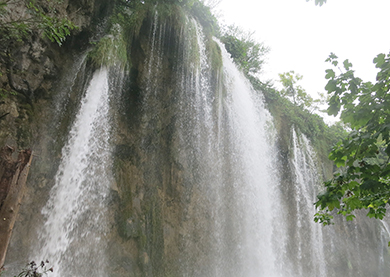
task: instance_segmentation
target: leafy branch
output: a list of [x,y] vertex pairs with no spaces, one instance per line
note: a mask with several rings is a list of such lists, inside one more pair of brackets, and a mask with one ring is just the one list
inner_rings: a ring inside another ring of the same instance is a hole
[[[25,86],[24,88],[15,84],[13,76],[14,53],[24,41],[28,40],[32,36],[42,36],[61,46],[65,40],[71,33],[71,31],[77,28],[68,18],[59,16],[54,6],[55,1],[45,0],[46,1],[29,0],[0,0],[0,63],[4,65],[6,69],[6,73],[11,89],[26,97],[27,101],[32,105],[31,97],[33,93],[31,86],[26,80],[23,80]],[[16,7],[24,7],[27,11],[19,15],[14,13],[13,10]],[[4,88],[1,95],[4,95]]]
[[297,74],[293,71],[289,71],[281,74],[279,74],[280,81],[279,82],[283,85],[283,89],[280,91],[280,95],[292,99],[293,104],[307,110],[311,113],[315,110],[319,110],[318,105],[323,104],[324,100],[323,94],[320,94],[321,99],[313,99],[306,91],[302,86],[297,83],[302,80],[303,76],[299,74]]
[[[13,40],[20,41],[26,38],[26,36],[35,32],[42,33],[44,37],[48,38],[50,41],[55,42],[59,45],[61,45],[72,30],[77,28],[68,18],[64,17],[63,18],[59,17],[56,10],[51,5],[49,0],[43,2],[43,4],[38,4],[37,0],[12,2],[13,1],[0,1],[0,33],[3,35],[1,40]],[[21,15],[18,19],[13,15],[9,5],[13,5],[23,2],[28,13]]]
[[[17,275],[13,277],[41,277],[44,275],[48,274],[49,272],[53,272],[53,267],[48,268],[48,265],[49,261],[47,260],[45,261],[41,261],[41,264],[36,264],[34,260],[26,265],[26,267]],[[3,276],[4,270],[3,266],[0,270],[0,276]]]
[[[359,78],[355,77],[352,65],[347,59],[343,63],[343,71],[337,75],[333,69],[326,70],[326,78],[328,82],[325,88],[330,95],[328,113],[335,116],[339,114],[342,121],[350,126],[352,130],[347,138],[340,141],[332,150],[329,157],[339,169],[334,175],[332,180],[325,183],[325,191],[318,195],[318,200],[315,204],[320,211],[315,216],[315,221],[326,225],[331,223],[331,216],[328,212],[335,210],[350,220],[354,219],[353,210],[367,209],[367,216],[374,218],[381,219],[385,216],[390,197],[390,93],[390,55],[380,54],[373,61],[379,70],[375,84],[364,82]],[[339,64],[337,56],[332,53],[327,60],[336,68]]]
[[262,43],[256,42],[253,38],[253,33],[246,32],[234,25],[226,27],[220,40],[224,43],[226,49],[231,55],[235,63],[239,66],[246,76],[254,76],[261,72],[264,62],[264,56],[269,52],[269,48]]
[[47,274],[49,272],[53,272],[53,267],[47,268],[47,264],[50,262],[46,260],[47,261],[43,261],[38,265],[33,261],[29,263],[23,271],[16,276],[13,277],[40,277]]

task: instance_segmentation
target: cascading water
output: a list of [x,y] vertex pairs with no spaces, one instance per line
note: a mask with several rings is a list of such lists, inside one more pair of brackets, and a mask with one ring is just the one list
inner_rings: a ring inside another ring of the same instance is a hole
[[[174,131],[170,136],[174,155],[175,163],[185,168],[182,198],[185,205],[184,212],[183,229],[188,230],[185,236],[181,264],[181,273],[186,276],[256,276],[276,276],[277,263],[273,243],[273,231],[276,227],[272,207],[276,208],[279,204],[270,202],[271,197],[276,197],[277,177],[272,175],[272,147],[267,140],[264,130],[271,121],[271,117],[263,106],[261,98],[251,87],[232,62],[227,51],[222,51],[224,70],[221,74],[226,92],[216,91],[211,84],[210,58],[206,53],[205,37],[201,28],[196,21],[190,19],[182,33],[179,52],[183,62],[173,69],[177,78],[174,85],[176,92],[170,110],[175,112]],[[158,24],[158,17],[156,12],[149,36],[151,54],[147,61],[148,73],[144,84],[143,117],[146,135],[150,127],[165,129],[161,125],[167,115],[161,112],[156,118],[155,110],[165,111],[163,107],[167,89],[163,80],[165,72],[163,66],[165,28],[164,24]],[[159,151],[153,151],[150,155],[155,157],[151,160],[153,167],[147,172],[152,172],[164,165],[158,165]],[[143,141],[139,147],[148,148],[147,141]],[[160,149],[165,146],[160,142],[153,147]],[[205,222],[205,218],[212,219]]]
[[48,260],[55,269],[55,276],[106,276],[105,270],[106,260],[105,256],[107,219],[106,203],[111,179],[110,167],[111,162],[110,153],[109,89],[108,84],[108,70],[104,68],[95,72],[84,97],[81,106],[69,135],[68,141],[62,152],[62,160],[55,178],[55,184],[50,193],[50,198],[42,212],[46,220],[40,233],[40,246],[32,251],[33,255],[40,253],[42,260]]
[[294,179],[293,182],[295,190],[295,204],[296,216],[294,229],[296,233],[294,240],[293,247],[296,254],[290,266],[294,272],[294,276],[327,276],[324,260],[325,260],[323,245],[322,226],[314,222],[312,218],[315,213],[315,209],[313,202],[315,201],[319,186],[319,173],[317,169],[317,164],[314,153],[307,138],[302,134],[299,138],[296,132],[293,128],[292,133],[292,155],[291,162]]
[[[274,149],[267,139],[266,129],[272,120],[264,107],[260,95],[253,91],[248,83],[232,62],[227,52],[222,50],[225,84],[228,96],[223,103],[227,119],[223,136],[229,137],[228,145],[229,151],[223,159],[228,158],[231,162],[227,165],[231,175],[228,180],[221,180],[222,186],[231,186],[228,197],[236,203],[235,211],[231,211],[237,220],[234,224],[239,226],[235,234],[238,238],[237,245],[239,255],[235,257],[239,264],[239,272],[245,276],[278,276],[276,255],[273,243],[273,234],[276,227],[278,212],[273,212],[278,210],[278,203],[271,200],[278,199],[276,188],[278,180],[273,173],[273,158],[271,153]],[[224,273],[219,276],[231,276],[231,273]],[[228,218],[230,214],[224,214],[223,218]],[[225,244],[230,242],[226,239]],[[229,268],[228,263],[224,266]],[[219,44],[223,50],[223,45]]]

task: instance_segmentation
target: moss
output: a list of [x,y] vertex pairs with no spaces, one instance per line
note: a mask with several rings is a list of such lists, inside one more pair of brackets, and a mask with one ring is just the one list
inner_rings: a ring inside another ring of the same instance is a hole
[[219,33],[219,26],[216,18],[212,13],[209,7],[205,6],[203,2],[199,1],[194,1],[189,10],[190,14],[195,17],[202,26],[203,26],[204,30],[208,36],[217,36]]
[[110,34],[102,38],[96,45],[93,50],[89,53],[89,57],[92,61],[93,64],[97,67],[118,65],[123,68],[128,63],[127,54],[127,45],[122,34],[122,29],[119,25],[115,25],[112,30]]
[[218,44],[214,40],[210,39],[208,39],[208,42],[206,46],[207,47],[207,51],[209,54],[211,59],[211,65],[212,69],[216,71],[222,68],[223,63],[222,60],[222,53],[220,48]]

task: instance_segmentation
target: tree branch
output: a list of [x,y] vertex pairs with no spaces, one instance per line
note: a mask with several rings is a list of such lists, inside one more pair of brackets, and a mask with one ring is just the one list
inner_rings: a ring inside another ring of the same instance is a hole
[[11,113],[8,113],[10,112],[6,113],[0,116],[0,120],[1,119]]

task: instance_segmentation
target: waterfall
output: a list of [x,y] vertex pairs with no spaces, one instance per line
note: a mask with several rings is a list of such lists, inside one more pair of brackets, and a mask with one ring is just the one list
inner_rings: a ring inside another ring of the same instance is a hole
[[[38,238],[29,233],[31,242],[30,260],[48,260],[54,268],[53,276],[116,276],[150,276],[227,277],[239,276],[252,277],[274,277],[387,276],[390,264],[386,246],[389,236],[389,228],[386,222],[380,225],[357,212],[358,222],[346,222],[343,218],[335,217],[336,225],[324,227],[313,222],[315,197],[321,189],[322,175],[311,140],[292,127],[286,149],[282,151],[274,120],[265,105],[262,93],[255,90],[234,63],[221,42],[206,35],[198,22],[190,17],[185,17],[180,27],[171,27],[172,22],[164,19],[154,10],[140,28],[140,35],[133,37],[129,59],[133,63],[113,74],[113,68],[102,67],[89,76],[89,64],[83,60],[74,64],[74,70],[83,76],[69,78],[70,86],[78,89],[75,118],[71,121],[62,151],[57,171],[50,176],[54,181],[40,215],[37,225]],[[63,105],[72,105],[73,94],[64,90],[54,108],[60,113],[67,112]],[[112,75],[127,75],[124,82],[112,82]],[[66,125],[58,115],[53,126]],[[75,85],[79,79],[90,80],[80,87]],[[121,93],[121,100],[114,99],[113,90]],[[34,214],[26,207],[23,215]]]
[[[236,231],[239,237],[237,248],[240,255],[234,258],[240,261],[240,272],[246,276],[278,276],[276,250],[273,234],[277,226],[278,210],[279,202],[272,199],[278,199],[276,188],[278,184],[278,179],[274,174],[273,166],[275,161],[272,155],[272,142],[267,139],[267,132],[268,125],[272,125],[271,118],[265,109],[260,94],[254,91],[232,62],[227,52],[222,50],[225,82],[229,96],[224,103],[227,119],[224,136],[229,137],[229,148],[228,158],[232,163],[228,165],[232,173],[222,186],[231,186],[228,197],[235,202],[235,209],[231,214],[237,220],[236,224],[240,226]],[[231,216],[225,213],[224,218]],[[219,44],[223,50],[223,45]],[[230,272],[229,276],[234,276]]]
[[61,162],[55,178],[55,184],[50,193],[50,197],[42,212],[46,220],[40,233],[40,247],[33,250],[33,255],[40,254],[42,260],[48,260],[55,270],[55,276],[105,276],[106,258],[104,254],[106,243],[105,237],[107,225],[106,201],[111,180],[110,165],[111,161],[110,152],[109,94],[108,79],[108,70],[104,68],[95,72],[82,101],[81,106],[70,132],[67,144],[63,149]]
[[[138,147],[146,150],[151,161],[145,165],[149,173],[148,180],[149,191],[153,191],[157,187],[164,191],[164,185],[150,176],[159,176],[167,164],[162,164],[161,159],[170,162],[167,158],[161,156],[168,142],[168,154],[173,155],[173,167],[184,168],[181,198],[170,200],[180,202],[184,207],[181,228],[187,230],[183,242],[183,252],[181,256],[181,271],[184,276],[277,276],[277,262],[274,232],[278,225],[278,201],[272,201],[277,195],[278,178],[275,173],[273,154],[275,143],[269,140],[266,130],[272,129],[272,118],[265,109],[261,95],[254,91],[230,59],[230,55],[223,49],[222,56],[224,69],[220,74],[220,81],[226,91],[217,90],[212,86],[210,60],[206,50],[206,38],[200,25],[193,19],[187,19],[186,27],[181,30],[179,54],[181,62],[171,69],[176,75],[168,86],[166,81],[162,81],[167,69],[163,68],[163,57],[169,49],[164,48],[164,39],[168,31],[163,23],[157,24],[159,18],[155,12],[149,35],[149,48],[150,54],[146,61],[147,74],[143,83],[142,120],[144,136]],[[150,135],[155,129],[159,130],[156,135],[155,143],[150,144]],[[164,136],[168,127],[172,129],[167,142]],[[171,103],[169,110],[164,108],[165,101]],[[165,225],[174,225],[174,219],[170,219]],[[165,126],[170,118],[174,118],[171,125]],[[167,94],[174,87],[175,93]],[[224,49],[219,41],[219,48]]]

